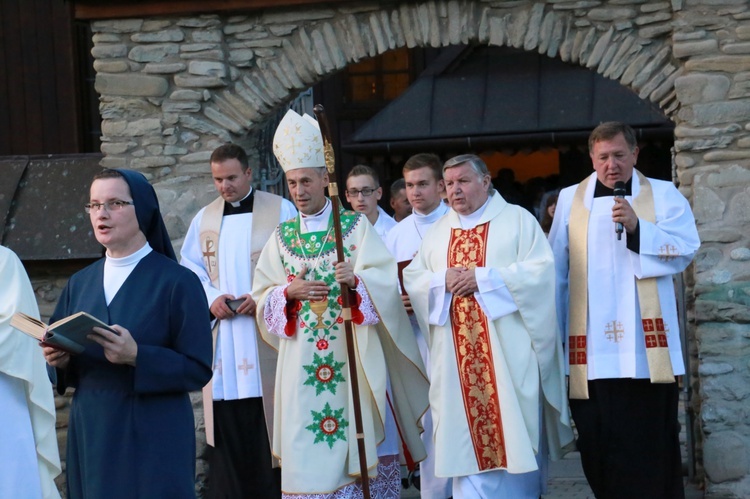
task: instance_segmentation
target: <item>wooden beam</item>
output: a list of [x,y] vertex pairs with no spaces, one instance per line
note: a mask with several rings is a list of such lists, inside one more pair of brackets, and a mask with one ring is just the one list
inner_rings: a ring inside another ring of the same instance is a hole
[[166,15],[180,15],[232,11],[248,11],[289,6],[314,5],[322,5],[345,2],[348,0],[328,0],[324,2],[320,0],[162,0],[138,2],[95,0],[74,0],[74,19],[83,20],[116,19],[138,17],[148,17]]

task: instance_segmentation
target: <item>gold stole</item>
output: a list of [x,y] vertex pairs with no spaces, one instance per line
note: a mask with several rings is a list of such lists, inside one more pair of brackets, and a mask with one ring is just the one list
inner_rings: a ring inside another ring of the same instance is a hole
[[[254,189],[254,195],[250,253],[251,267],[251,280],[262,249],[270,238],[279,222],[281,210],[281,197]],[[199,235],[200,246],[204,259],[204,264],[214,287],[220,290],[218,252],[219,234],[223,216],[224,199],[219,197],[207,206],[201,220]],[[260,367],[264,410],[269,439],[273,436],[273,385],[275,378],[277,359],[277,353],[256,334],[256,341]],[[213,408],[212,381],[203,388],[203,399],[204,415],[207,443],[215,447],[213,417]],[[214,357],[215,355],[219,321],[217,320],[212,331]],[[278,464],[274,457],[274,465]]]
[[[569,244],[570,266],[569,284],[570,292],[569,353],[570,377],[569,390],[571,399],[588,399],[587,351],[588,283],[588,266],[587,245],[589,210],[585,207],[584,198],[587,187],[592,178],[590,177],[579,184],[574,195],[569,222]],[[656,278],[636,279],[636,284],[642,320],[651,383],[671,383],[675,382],[660,303]],[[655,224],[655,209],[652,189],[649,180],[638,171],[633,170],[638,176],[640,188],[639,194],[633,201],[632,206],[638,217]]]
[[[451,304],[451,323],[459,378],[465,411],[478,465],[480,471],[507,467],[507,459],[491,345],[488,320],[474,296],[462,297],[454,295]],[[469,230],[452,229],[448,255],[448,267],[463,267],[472,269],[478,266],[485,266],[486,258],[486,246],[489,226],[488,222]]]

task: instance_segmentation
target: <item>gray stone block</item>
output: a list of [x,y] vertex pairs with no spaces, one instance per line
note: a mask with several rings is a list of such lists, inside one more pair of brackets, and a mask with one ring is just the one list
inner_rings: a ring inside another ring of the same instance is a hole
[[599,8],[593,8],[588,11],[587,17],[594,21],[610,21],[635,18],[637,14],[636,10],[632,8],[620,7],[621,8],[604,7]]
[[169,98],[172,100],[188,101],[192,100],[199,101],[203,99],[203,94],[199,91],[184,89],[179,89],[181,90],[176,90],[170,94]]
[[748,444],[740,434],[732,431],[722,431],[707,436],[704,446],[704,464],[708,477],[713,482],[720,483],[741,478],[750,472],[750,461],[748,457]]
[[184,71],[188,65],[182,62],[177,62],[175,63],[149,63],[144,66],[143,70],[145,73],[158,74],[172,74]]
[[188,68],[188,72],[193,75],[202,76],[209,76],[222,78],[226,76],[227,72],[225,64],[221,62],[193,60],[189,62]]
[[717,56],[689,59],[685,64],[685,68],[690,71],[724,72],[732,74],[750,70],[750,56],[719,55]]
[[219,48],[214,50],[207,50],[195,52],[184,52],[180,54],[180,58],[185,60],[192,59],[199,59],[219,61],[224,61],[225,56],[225,52]]
[[176,44],[157,44],[153,45],[136,46],[131,49],[128,55],[129,58],[137,62],[160,62],[169,56],[177,54],[179,50],[179,46]]
[[728,188],[743,185],[750,185],[750,168],[738,164],[734,164],[707,175],[706,182],[707,185],[714,188]]
[[750,248],[744,247],[740,248],[736,248],[730,252],[730,259],[737,261],[750,261]]
[[128,123],[126,128],[122,135],[131,137],[147,135],[148,134],[161,134],[161,128],[162,130],[161,121],[157,118],[146,118],[144,119],[136,120]]
[[695,126],[702,126],[729,123],[746,122],[750,117],[750,99],[710,103],[698,103],[686,108],[681,109],[679,116]]
[[176,164],[176,158],[169,156],[149,156],[135,159],[131,162],[132,167],[137,168],[157,168],[165,166],[170,166]]
[[196,112],[201,111],[201,103],[193,101],[187,102],[165,102],[162,107],[164,112],[173,113]]
[[97,59],[116,58],[127,56],[128,51],[127,46],[123,44],[100,44],[93,47],[91,51],[92,56]]
[[226,86],[226,84],[222,79],[222,78],[210,76],[193,76],[175,75],[175,84],[180,87],[191,88],[217,88]]
[[168,89],[168,83],[166,79],[161,77],[137,74],[110,74],[100,73],[96,75],[95,84],[95,88],[100,94],[113,95],[151,97],[157,97],[165,95]]
[[691,104],[703,102],[720,101],[726,99],[731,83],[728,77],[721,75],[699,74],[688,74],[675,79],[675,86],[678,98],[684,104]]
[[99,73],[120,73],[127,72],[130,68],[128,61],[124,60],[101,60],[99,59],[94,61],[93,66],[95,70]]
[[192,31],[191,36],[192,41],[198,43],[216,43],[221,42],[223,38],[221,30],[215,29],[213,30],[196,30]]
[[716,39],[707,39],[705,40],[696,40],[677,42],[674,44],[673,51],[674,56],[678,58],[684,58],[688,57],[712,54],[718,52],[718,43]]
[[179,42],[183,41],[185,37],[183,32],[180,28],[172,29],[154,32],[148,32],[136,33],[131,36],[132,41],[140,43],[150,43],[157,42],[161,43],[168,42]]

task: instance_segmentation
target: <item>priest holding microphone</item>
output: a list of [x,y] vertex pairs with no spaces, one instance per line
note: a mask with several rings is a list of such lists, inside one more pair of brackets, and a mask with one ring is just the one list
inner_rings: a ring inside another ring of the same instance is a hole
[[689,203],[671,182],[647,178],[634,168],[639,154],[635,134],[630,126],[615,121],[600,124],[589,136],[589,150],[595,172],[581,183],[561,190],[549,238],[555,258],[557,314],[566,347],[571,412],[579,433],[578,444],[586,477],[597,498],[684,498],[679,441],[677,377],[685,373],[672,275],[684,271],[701,245]]

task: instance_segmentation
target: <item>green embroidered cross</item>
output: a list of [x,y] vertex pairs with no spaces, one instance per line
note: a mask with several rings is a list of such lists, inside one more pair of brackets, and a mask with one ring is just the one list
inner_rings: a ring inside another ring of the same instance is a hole
[[332,450],[334,443],[338,440],[346,441],[346,435],[343,429],[349,427],[349,422],[342,417],[344,408],[333,411],[327,402],[322,412],[310,411],[314,422],[305,428],[315,433],[315,438],[314,443],[325,441]]
[[316,396],[327,390],[335,395],[337,386],[339,382],[346,381],[341,373],[345,362],[334,362],[334,355],[331,351],[327,356],[323,357],[314,352],[313,364],[302,366],[308,374],[308,378],[303,385],[314,386],[316,391]]

